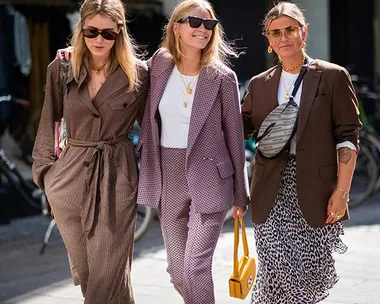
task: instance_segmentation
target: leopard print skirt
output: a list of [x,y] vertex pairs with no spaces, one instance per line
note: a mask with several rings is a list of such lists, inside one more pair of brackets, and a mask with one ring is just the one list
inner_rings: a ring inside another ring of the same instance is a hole
[[285,169],[280,188],[276,198],[275,203],[266,222],[255,226],[255,236],[258,259],[258,271],[252,294],[251,304],[312,304],[320,302],[329,295],[329,291],[339,279],[334,266],[333,252],[345,253],[347,249],[346,245],[341,241],[340,236],[344,234],[341,222],[319,228],[313,228],[308,225],[301,212],[298,202],[296,190],[296,161],[295,156],[291,156]]

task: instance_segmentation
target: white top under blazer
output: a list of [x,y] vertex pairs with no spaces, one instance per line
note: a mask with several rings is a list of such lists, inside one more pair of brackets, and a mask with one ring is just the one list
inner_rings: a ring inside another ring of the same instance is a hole
[[[164,92],[159,105],[159,111],[161,119],[161,132],[160,145],[169,148],[187,148],[189,127],[193,101],[198,80],[198,76],[191,76],[181,75],[176,65],[170,76]],[[191,83],[191,94],[187,94],[185,91],[186,87],[185,83],[187,84]]]

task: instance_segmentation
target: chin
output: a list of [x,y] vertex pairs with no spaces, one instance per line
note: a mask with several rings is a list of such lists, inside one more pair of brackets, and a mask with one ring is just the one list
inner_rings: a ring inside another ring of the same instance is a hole
[[294,51],[288,51],[284,52],[280,52],[279,56],[282,57],[292,57],[297,55],[298,53]]

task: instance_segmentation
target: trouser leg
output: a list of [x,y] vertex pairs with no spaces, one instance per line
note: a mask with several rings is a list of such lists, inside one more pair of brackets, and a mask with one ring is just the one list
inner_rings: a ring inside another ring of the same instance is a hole
[[215,304],[214,287],[212,273],[212,267],[213,257],[217,243],[224,221],[225,216],[227,211],[225,211],[209,214],[194,213],[192,209],[190,212],[189,229],[184,262],[184,299],[186,304]]

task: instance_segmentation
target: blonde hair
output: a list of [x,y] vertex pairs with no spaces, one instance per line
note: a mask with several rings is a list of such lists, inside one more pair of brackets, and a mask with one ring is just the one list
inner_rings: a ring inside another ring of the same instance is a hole
[[262,23],[263,23],[263,34],[265,35],[267,32],[270,25],[273,20],[278,18],[281,16],[286,16],[291,18],[295,20],[299,23],[300,26],[304,26],[307,25],[306,22],[305,16],[301,10],[296,4],[288,2],[280,2],[272,8],[266,15]]
[[[211,4],[206,0],[185,0],[178,3],[171,16],[168,23],[165,27],[164,35],[164,39],[161,46],[167,49],[172,56],[177,65],[181,63],[181,53],[178,39],[174,32],[174,25],[177,21],[186,16],[189,11],[193,9],[199,8],[207,10],[210,16],[210,18],[217,19],[215,12]],[[206,47],[202,50],[201,61],[201,65],[204,66],[213,62],[221,62],[229,66],[229,55],[236,58],[240,55],[236,53],[231,44],[226,41],[224,31],[221,24],[219,23],[212,31],[212,35],[210,40]]]
[[119,33],[111,50],[111,54],[105,72],[107,76],[113,73],[117,68],[119,64],[128,78],[128,92],[138,89],[140,83],[137,65],[136,45],[128,33],[126,25],[125,11],[124,4],[119,0],[85,0],[80,7],[80,20],[75,26],[71,43],[73,47],[72,60],[73,76],[78,82],[80,71],[83,65],[88,71],[91,66],[91,54],[85,43],[82,29],[85,21],[89,17],[99,14],[111,18],[117,25]]

